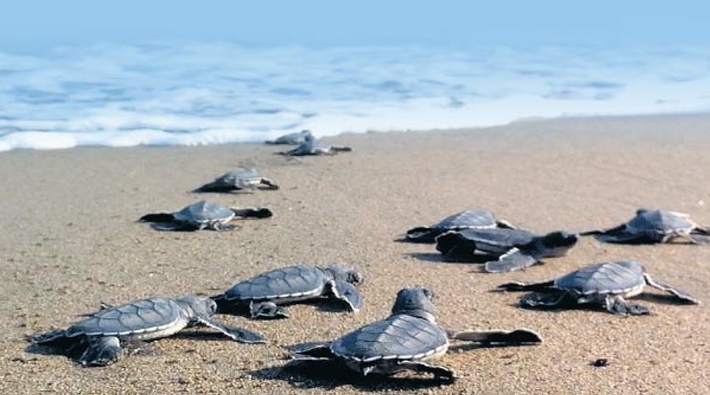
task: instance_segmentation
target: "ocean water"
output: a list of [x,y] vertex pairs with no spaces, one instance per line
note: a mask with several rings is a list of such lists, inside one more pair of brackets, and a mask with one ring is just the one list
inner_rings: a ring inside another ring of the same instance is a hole
[[124,146],[145,145],[186,145],[261,141],[286,133],[310,128],[317,137],[352,132],[474,127],[498,125],[529,117],[544,117],[702,112],[710,110],[710,48],[693,47],[616,49],[588,46],[499,47],[456,49],[420,47],[344,47],[322,48],[292,47],[252,47],[223,42],[159,43],[136,45],[107,44],[56,48],[40,55],[23,55],[0,51],[0,152],[17,148],[53,149],[87,145]]

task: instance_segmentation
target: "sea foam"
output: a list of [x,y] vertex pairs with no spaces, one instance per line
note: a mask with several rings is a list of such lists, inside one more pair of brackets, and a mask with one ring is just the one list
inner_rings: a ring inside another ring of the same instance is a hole
[[709,111],[710,103],[710,49],[691,48],[616,50],[595,47],[475,48],[464,50],[416,47],[332,48],[307,48],[295,47],[257,48],[219,42],[206,43],[155,43],[139,45],[104,44],[84,47],[56,48],[47,54],[31,56],[0,52],[0,150],[19,148],[54,149],[85,145],[127,146],[138,145],[186,145],[262,141],[289,132],[310,129],[318,136],[352,132],[475,127],[505,124],[520,118],[598,115],[646,114]]

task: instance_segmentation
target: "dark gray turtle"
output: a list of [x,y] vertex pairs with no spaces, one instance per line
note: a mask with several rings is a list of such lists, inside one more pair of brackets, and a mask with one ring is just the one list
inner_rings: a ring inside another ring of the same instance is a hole
[[645,244],[650,243],[667,243],[679,238],[684,239],[695,244],[710,244],[710,228],[700,226],[691,220],[688,214],[670,211],[658,210],[638,209],[635,217],[626,223],[613,228],[583,232],[582,235],[595,235],[598,240],[611,243]]
[[236,226],[227,224],[237,216],[244,218],[250,217],[259,218],[270,218],[273,214],[268,208],[247,208],[239,209],[226,207],[207,201],[201,201],[185,207],[179,211],[172,213],[154,213],[145,215],[138,220],[141,221],[154,223],[153,228],[157,230],[166,231],[190,231],[206,229],[219,230],[230,230],[236,228]]
[[565,301],[571,300],[579,304],[599,304],[605,307],[611,313],[623,315],[629,314],[634,315],[649,314],[648,308],[641,305],[629,304],[625,299],[642,293],[646,284],[670,293],[680,300],[695,304],[699,303],[696,299],[672,286],[655,280],[648,274],[642,264],[634,261],[615,261],[592,264],[552,280],[534,283],[520,283],[516,282],[504,284],[498,287],[499,290],[518,291],[542,291],[525,296],[520,300],[524,306],[535,307],[547,307],[556,306]]
[[455,380],[454,372],[446,368],[429,364],[424,361],[446,354],[449,346],[449,339],[476,342],[484,344],[515,345],[539,343],[541,339],[538,334],[528,329],[457,332],[447,331],[438,324],[435,317],[436,309],[432,301],[432,294],[428,289],[420,287],[409,287],[399,291],[390,316],[386,319],[369,324],[353,331],[329,343],[309,343],[292,347],[291,361],[286,366],[297,366],[318,361],[341,361],[349,368],[365,375],[372,373],[390,375],[406,370],[432,374],[438,379],[448,382]]
[[408,230],[404,238],[399,240],[402,241],[420,243],[434,243],[436,237],[448,231],[454,230],[471,229],[487,229],[499,227],[504,228],[516,228],[507,221],[497,219],[493,213],[487,210],[475,209],[460,212],[447,217],[439,222],[427,227],[416,227]]
[[193,192],[227,192],[241,190],[253,190],[258,188],[272,190],[277,190],[279,187],[271,180],[261,176],[257,170],[252,168],[242,169],[230,172],[224,174],[213,181],[202,186]]
[[247,343],[263,343],[264,339],[259,335],[246,330],[227,326],[213,319],[217,306],[212,299],[194,296],[188,296],[176,299],[156,297],[134,301],[124,305],[106,308],[90,315],[85,319],[64,330],[58,330],[38,335],[30,339],[33,344],[58,348],[70,354],[81,352],[79,362],[85,366],[105,366],[118,360],[128,342],[152,340],[170,336],[187,327],[198,326],[205,326],[215,329],[235,341]]
[[356,286],[363,282],[363,278],[360,273],[335,266],[324,268],[305,265],[295,265],[265,272],[235,285],[222,294],[211,297],[217,302],[220,312],[236,311],[248,309],[252,318],[273,318],[288,317],[287,311],[279,305],[323,297],[331,297],[345,302],[351,310],[356,311],[362,306],[363,298]]
[[347,152],[352,151],[351,147],[332,145],[325,145],[320,143],[311,135],[306,135],[304,143],[292,150],[281,153],[287,156],[300,156],[323,155],[333,155],[339,152]]
[[269,140],[265,141],[266,144],[277,145],[298,145],[303,144],[306,140],[306,136],[311,136],[312,134],[310,130],[301,130],[303,131],[283,135],[273,140]]
[[577,234],[561,231],[552,232],[545,235],[539,235],[528,231],[516,229],[493,228],[491,229],[466,229],[448,232],[436,238],[436,249],[442,253],[447,259],[455,261],[466,261],[479,262],[488,258],[484,267],[486,272],[503,272],[519,270],[541,262],[544,258],[564,256],[575,245],[578,239]]

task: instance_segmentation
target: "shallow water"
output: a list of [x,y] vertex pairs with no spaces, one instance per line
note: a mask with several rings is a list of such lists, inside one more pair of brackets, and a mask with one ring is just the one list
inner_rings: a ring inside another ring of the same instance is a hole
[[138,45],[109,44],[56,48],[42,55],[31,56],[0,52],[0,150],[19,148],[65,148],[80,145],[130,146],[135,145],[183,145],[265,140],[286,133],[310,128],[317,137],[352,132],[491,126],[531,117],[644,114],[709,111],[710,107],[710,49],[686,47],[655,49],[616,50],[587,46],[516,48],[511,47],[452,49],[417,47],[349,47],[327,48],[285,47],[248,47],[224,42],[162,43]]

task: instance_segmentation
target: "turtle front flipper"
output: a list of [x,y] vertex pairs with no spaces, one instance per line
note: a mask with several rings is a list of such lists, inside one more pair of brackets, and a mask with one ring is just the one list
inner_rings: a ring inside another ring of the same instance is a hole
[[335,298],[346,302],[352,311],[357,311],[363,306],[363,296],[354,285],[346,281],[336,280],[328,283],[331,293]]
[[580,232],[579,235],[584,236],[597,235],[601,235],[605,234],[614,235],[622,233],[626,230],[627,227],[625,223],[616,227],[604,229],[597,229],[588,231]]
[[522,328],[510,331],[500,330],[476,331],[452,332],[448,334],[449,338],[454,340],[467,341],[489,344],[517,345],[522,344],[530,344],[541,343],[542,339],[540,335],[534,331]]
[[250,317],[253,319],[270,319],[287,318],[290,316],[285,308],[282,307],[271,301],[266,301],[262,302],[250,302],[249,308],[250,312]]
[[555,307],[562,303],[567,296],[565,292],[549,293],[541,293],[538,292],[530,294],[521,297],[520,302],[523,307],[538,308],[548,308]]
[[211,182],[204,185],[192,191],[197,193],[202,192],[230,192],[239,189],[234,185],[226,184],[222,182],[218,182],[214,181],[216,182]]
[[706,234],[693,231],[689,234],[682,236],[684,237],[689,241],[694,244],[701,245],[709,245],[710,243],[710,235],[706,235]]
[[236,216],[244,218],[268,218],[273,216],[273,212],[267,208],[246,208],[240,209],[232,208],[232,210]]
[[670,293],[682,300],[695,304],[701,303],[696,299],[688,294],[670,285],[654,280],[651,276],[644,272],[644,278],[647,284],[653,287]]
[[119,338],[114,336],[103,336],[99,337],[89,337],[88,346],[78,361],[84,366],[106,366],[117,361],[123,353]]
[[159,231],[186,231],[184,232],[196,231],[200,229],[199,227],[188,223],[176,221],[169,222],[160,222],[151,224],[152,228]]
[[533,265],[539,262],[533,255],[524,252],[517,248],[514,248],[500,256],[498,260],[486,262],[484,267],[486,272],[497,273],[521,270],[525,268]]
[[405,237],[399,240],[402,241],[417,243],[435,243],[435,234],[430,228],[426,227],[416,227],[407,231]]
[[619,295],[607,295],[605,298],[605,308],[610,312],[614,314],[621,315],[646,315],[651,313],[648,308],[642,305],[636,304],[631,304]]
[[426,363],[427,362],[408,360],[404,360],[397,363],[397,367],[410,370],[421,373],[428,373],[433,375],[435,379],[448,383],[452,383],[456,378],[452,370],[439,366]]
[[197,322],[202,325],[209,327],[218,331],[235,341],[243,343],[265,343],[266,341],[262,336],[251,331],[241,328],[226,325],[214,320],[201,317],[197,317]]
[[503,284],[498,286],[495,290],[502,291],[541,291],[550,290],[554,284],[554,280],[549,280],[547,281],[532,283],[512,282]]

